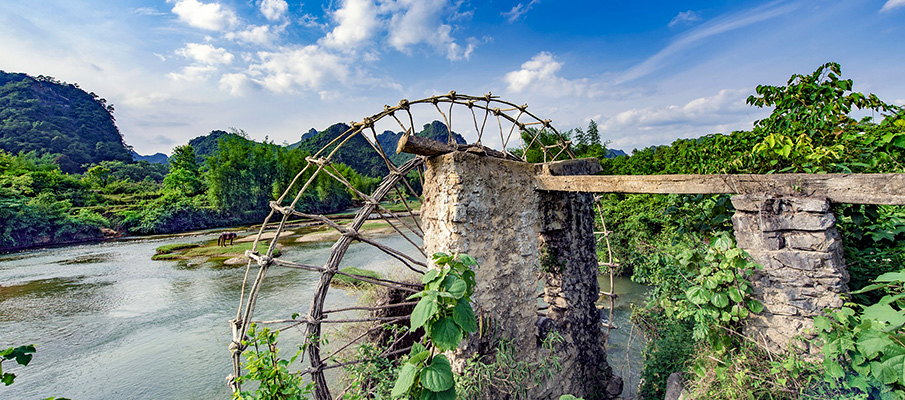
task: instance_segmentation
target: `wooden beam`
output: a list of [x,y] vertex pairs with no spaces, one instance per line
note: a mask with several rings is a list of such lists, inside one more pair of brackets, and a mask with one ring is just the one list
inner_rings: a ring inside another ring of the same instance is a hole
[[561,176],[537,175],[536,180],[538,190],[607,193],[693,194],[763,194],[793,196],[817,196],[824,197],[835,203],[876,204],[905,205],[905,174],[779,174],[759,175],[749,174],[727,175],[605,175]]
[[510,154],[502,152],[476,144],[471,145],[451,144],[408,134],[402,137],[397,144],[396,154],[405,153],[431,157],[458,151],[464,151],[469,153],[515,161],[522,161],[522,160]]

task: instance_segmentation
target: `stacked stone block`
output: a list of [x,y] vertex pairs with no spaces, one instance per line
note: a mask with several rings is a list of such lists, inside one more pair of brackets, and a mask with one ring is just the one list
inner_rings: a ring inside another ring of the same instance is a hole
[[[792,349],[813,357],[820,351],[812,342],[816,335],[813,331],[813,317],[822,314],[825,308],[842,306],[841,294],[847,291],[848,274],[845,268],[841,238],[835,227],[835,218],[829,210],[829,202],[822,198],[738,195],[731,198],[736,211],[732,219],[738,246],[748,252],[753,260],[764,267],[755,273],[753,280],[755,297],[764,303],[764,311],[752,317],[747,329],[747,334],[760,343],[765,343],[770,350],[780,352]],[[794,340],[797,336],[804,340]]]

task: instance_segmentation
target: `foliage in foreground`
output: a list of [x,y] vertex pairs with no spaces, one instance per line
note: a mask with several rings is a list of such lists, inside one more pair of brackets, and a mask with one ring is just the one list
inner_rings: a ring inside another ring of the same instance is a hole
[[234,392],[232,398],[236,400],[299,400],[306,399],[308,394],[312,393],[313,384],[304,384],[302,376],[297,372],[290,372],[288,368],[302,353],[302,348],[288,360],[279,358],[279,350],[277,346],[278,331],[273,331],[266,327],[258,330],[256,325],[252,324],[248,332],[248,338],[243,341],[243,345],[250,346],[244,353],[246,360],[242,365],[246,373],[236,379],[239,384],[254,382],[259,385],[253,392],[249,391]]
[[409,297],[409,299],[420,298],[412,313],[410,330],[414,331],[423,327],[430,347],[417,342],[413,345],[408,358],[402,365],[390,396],[396,398],[454,400],[456,396],[455,380],[449,360],[442,352],[455,349],[467,333],[476,332],[478,328],[477,321],[470,302],[475,287],[474,272],[469,268],[478,264],[472,257],[465,255],[452,256],[442,253],[433,254],[433,263],[438,268],[429,270],[421,280],[426,285],[424,290]]

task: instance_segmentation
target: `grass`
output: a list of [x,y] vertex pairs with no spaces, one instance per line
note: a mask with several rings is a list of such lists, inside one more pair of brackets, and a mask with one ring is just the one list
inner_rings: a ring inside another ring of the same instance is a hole
[[[332,278],[331,285],[337,287],[341,287],[353,289],[362,289],[372,284],[356,278],[338,274]],[[383,277],[381,274],[374,271],[353,267],[347,267],[339,270],[344,273],[379,279]]]
[[170,244],[157,247],[156,251],[157,255],[162,255],[171,253],[175,251],[180,250],[198,247],[202,246],[198,244],[178,243]]
[[[233,255],[244,255],[246,250],[251,250],[253,246],[254,242],[242,242],[234,245],[226,246],[219,246],[215,244],[207,246],[196,247],[189,250],[182,254],[187,257],[206,257]],[[259,252],[264,252],[267,247],[267,243],[263,242],[258,245]],[[274,256],[277,256],[281,254],[278,247],[274,252]]]
[[152,260],[175,260],[180,259],[183,257],[177,254],[156,254],[151,257]]

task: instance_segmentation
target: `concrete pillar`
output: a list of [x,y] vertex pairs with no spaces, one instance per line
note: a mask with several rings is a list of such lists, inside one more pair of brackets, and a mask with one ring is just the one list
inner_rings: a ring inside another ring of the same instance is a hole
[[[764,267],[754,275],[754,294],[764,305],[764,311],[752,317],[747,329],[748,334],[774,351],[786,351],[790,345],[807,355],[816,356],[820,349],[809,343],[817,335],[807,332],[813,328],[812,318],[828,307],[838,307],[842,305],[840,294],[846,292],[849,277],[845,267],[841,239],[835,227],[835,218],[829,210],[829,202],[823,198],[759,196],[753,195],[737,195],[731,199],[736,211],[732,219],[738,246],[748,252],[755,261]],[[792,341],[796,335],[802,336],[806,341]]]

